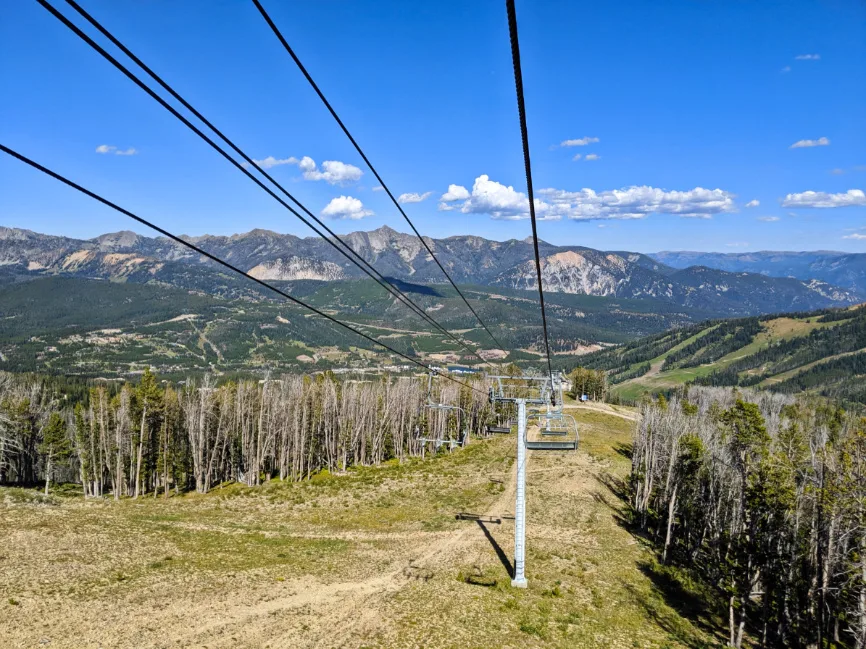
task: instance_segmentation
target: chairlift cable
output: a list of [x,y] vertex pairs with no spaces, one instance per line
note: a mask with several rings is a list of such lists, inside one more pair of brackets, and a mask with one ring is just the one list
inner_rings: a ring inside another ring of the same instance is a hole
[[71,6],[158,83],[244,159],[248,167],[256,169],[355,257],[357,261],[278,196],[192,123],[188,120],[124,66],[45,0],[36,0],[48,11],[178,119],[318,235],[387,291],[438,330],[450,338],[471,354],[484,361],[481,357],[458,338],[441,325],[379,272],[290,193],[269,174],[258,166],[255,162],[136,56],[105,28],[73,0],[65,0]]
[[[370,342],[430,372],[438,372],[426,364],[403,353],[297,298],[265,281],[255,277],[226,261],[186,240],[123,208],[109,200],[87,189],[73,181],[0,143],[0,150],[51,177],[159,233],[175,242],[188,248],[224,267],[274,292],[293,303],[309,310],[315,314],[356,334]],[[445,378],[463,387],[467,387],[486,396],[484,392],[447,374],[439,374]]]
[[366,164],[409,226],[471,312],[499,349],[505,351],[505,347],[497,339],[456,284],[406,213],[362,149],[338,115],[310,74],[266,11],[259,0],[253,0],[255,6],[321,100],[330,113]]
[[549,339],[542,282],[542,276],[538,240],[531,169],[530,154],[526,119],[523,83],[519,49],[516,14],[514,0],[506,0],[512,57],[517,99],[528,195],[530,216],[540,304],[548,368],[552,386],[553,376]]

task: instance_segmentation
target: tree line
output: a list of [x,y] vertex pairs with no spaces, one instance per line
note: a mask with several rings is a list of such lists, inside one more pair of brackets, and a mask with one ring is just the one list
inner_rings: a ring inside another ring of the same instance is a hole
[[601,370],[587,369],[578,365],[568,376],[570,383],[570,395],[576,399],[580,399],[582,395],[587,395],[588,398],[595,401],[602,401],[607,397],[608,381],[605,371]]
[[584,355],[581,359],[582,364],[587,368],[608,370],[611,375],[625,372],[633,365],[642,364],[668,351],[683,341],[709,327],[714,325],[717,321],[708,321],[703,323],[691,325],[671,330],[666,330],[657,334],[637,339],[616,347],[603,349]]
[[[464,435],[483,434],[492,415],[483,382],[476,379],[478,391],[444,380],[435,380],[429,393],[426,378],[385,378],[373,381],[342,381],[330,374],[231,381],[220,384],[211,375],[179,385],[162,383],[148,370],[139,381],[111,389],[105,385],[92,386],[83,399],[71,399],[47,378],[0,373],[0,483],[33,485],[45,481],[46,493],[51,481],[78,482],[85,497],[163,495],[186,490],[205,492],[226,480],[256,485],[269,479],[302,480],[321,470],[340,472],[356,465],[369,465],[423,454],[441,445],[421,440],[461,439]],[[460,410],[427,408],[428,402],[460,406]]]
[[814,329],[810,334],[776,341],[705,376],[695,377],[695,383],[701,385],[746,387],[756,385],[771,377],[818,362],[818,363],[773,386],[774,390],[788,392],[815,389],[825,396],[849,402],[866,403],[866,392],[859,377],[864,374],[861,350],[866,349],[866,309],[858,308],[829,313],[820,318],[820,322],[842,323]]
[[730,646],[743,647],[745,628],[755,629],[761,647],[866,647],[866,421],[823,401],[798,399],[789,395],[718,388],[691,387],[686,394],[644,403],[634,437],[630,494],[634,523],[656,542],[662,562],[696,568],[727,603]]

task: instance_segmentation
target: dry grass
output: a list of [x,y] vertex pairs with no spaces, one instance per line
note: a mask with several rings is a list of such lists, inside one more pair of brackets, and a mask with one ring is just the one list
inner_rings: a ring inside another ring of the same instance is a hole
[[[343,476],[321,476],[304,484],[271,483],[255,490],[234,485],[200,496],[96,502],[56,495],[45,499],[21,490],[0,489],[0,647],[104,647],[692,647],[715,646],[703,628],[718,621],[702,610],[683,609],[683,602],[701,594],[678,575],[658,569],[649,551],[618,522],[623,512],[614,490],[628,470],[627,447],[631,423],[620,416],[575,408],[581,427],[582,448],[575,454],[531,454],[528,469],[528,590],[512,590],[505,562],[511,557],[513,530],[513,436],[474,443],[464,450],[423,461],[360,469]],[[454,519],[458,512],[484,513],[502,520],[499,524]]]

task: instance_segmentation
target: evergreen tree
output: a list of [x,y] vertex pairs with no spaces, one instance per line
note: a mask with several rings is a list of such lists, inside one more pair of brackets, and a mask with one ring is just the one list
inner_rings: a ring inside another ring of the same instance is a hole
[[48,494],[53,470],[60,466],[67,466],[72,452],[72,446],[68,437],[66,423],[61,415],[57,412],[53,412],[43,430],[42,439],[38,449],[45,457],[45,494]]

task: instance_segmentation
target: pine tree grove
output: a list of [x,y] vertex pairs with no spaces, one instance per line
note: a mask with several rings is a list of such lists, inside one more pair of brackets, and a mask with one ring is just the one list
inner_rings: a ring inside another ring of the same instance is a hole
[[657,543],[661,560],[699,571],[708,584],[713,584],[727,605],[730,646],[744,647],[744,629],[750,629],[764,647],[866,646],[866,419],[850,415],[824,401],[809,401],[772,393],[693,387],[685,395],[643,403],[634,439],[630,496],[635,523]]

